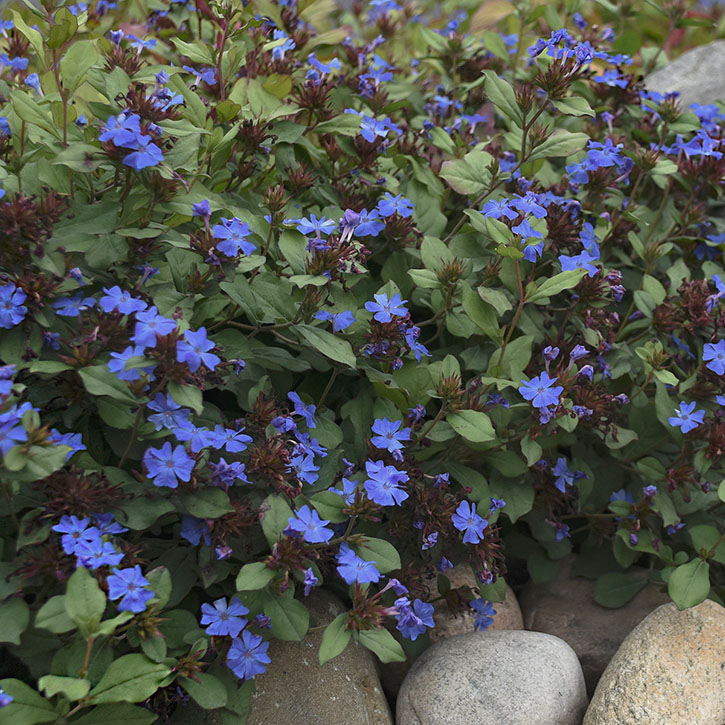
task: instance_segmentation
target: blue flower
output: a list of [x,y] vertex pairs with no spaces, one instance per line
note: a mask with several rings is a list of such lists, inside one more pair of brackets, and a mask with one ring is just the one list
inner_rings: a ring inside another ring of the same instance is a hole
[[195,426],[190,423],[188,423],[183,426],[178,428],[173,431],[178,441],[183,442],[190,441],[190,448],[193,453],[197,453],[202,450],[211,446],[215,441],[213,434],[208,428]]
[[239,453],[245,451],[252,438],[243,432],[246,429],[243,427],[239,430],[230,429],[218,424],[211,435],[212,442],[211,443],[212,447],[219,449],[224,448],[227,452],[234,453]]
[[626,88],[628,81],[626,77],[622,76],[618,70],[614,69],[607,69],[600,75],[594,76],[593,80],[598,83],[604,84],[610,87],[615,87]]
[[494,616],[497,612],[491,603],[481,598],[477,598],[469,602],[469,606],[475,611],[474,632],[479,630],[483,631],[492,625],[494,621]]
[[118,552],[110,542],[103,542],[99,537],[91,540],[80,540],[77,545],[74,552],[78,559],[78,564],[95,570],[105,565],[116,567],[120,563],[124,556],[123,552]]
[[351,311],[346,311],[339,313],[331,313],[326,310],[320,310],[314,315],[315,319],[327,321],[332,321],[333,332],[338,332],[344,330],[356,321]]
[[153,485],[161,487],[177,488],[179,479],[186,482],[190,480],[191,474],[196,462],[189,457],[183,446],[179,445],[172,450],[171,442],[166,441],[160,449],[148,448],[143,457],[143,461],[148,472],[148,476],[153,479]]
[[121,534],[128,531],[128,528],[123,527],[119,523],[115,521],[112,514],[101,514],[97,513],[92,515],[96,522],[97,527],[101,534],[116,535]]
[[476,511],[476,503],[471,504],[466,500],[462,500],[452,518],[453,523],[456,529],[464,532],[463,543],[478,544],[484,537],[484,530],[488,525],[488,521],[482,518]]
[[194,546],[198,546],[203,538],[206,546],[211,546],[210,524],[205,520],[190,516],[182,516],[180,536]]
[[318,585],[319,581],[317,577],[316,577],[312,568],[308,568],[305,572],[304,582],[304,596],[309,596],[312,590]]
[[404,338],[411,351],[419,364],[423,355],[430,357],[432,355],[422,343],[418,342],[418,338],[420,334],[420,328],[414,325],[413,325],[404,330]]
[[340,575],[346,582],[349,586],[355,583],[375,583],[379,581],[381,575],[375,566],[375,561],[367,561],[358,556],[349,546],[345,541],[341,544],[337,559],[338,563],[337,570]]
[[297,454],[302,453],[308,455],[318,455],[324,458],[327,456],[327,449],[319,444],[318,438],[311,438],[309,433],[303,433],[295,429],[295,435],[299,443],[295,446],[294,453]]
[[227,463],[222,456],[218,463],[210,462],[209,467],[212,471],[212,477],[211,482],[215,485],[220,485],[226,488],[231,486],[238,480],[249,484],[245,471],[245,464],[237,461]]
[[147,306],[145,302],[136,298],[132,297],[130,293],[122,289],[118,286],[114,286],[109,289],[104,287],[102,292],[106,293],[99,301],[101,308],[108,313],[116,310],[122,314],[127,315],[145,310]]
[[705,343],[703,350],[703,361],[708,361],[706,367],[712,371],[719,375],[725,375],[725,339],[721,339],[717,344]]
[[354,237],[359,237],[370,236],[377,237],[385,227],[385,222],[380,220],[380,215],[378,211],[374,209],[370,211],[363,209],[359,215],[359,220],[353,233]]
[[312,455],[299,454],[291,457],[287,471],[292,472],[302,481],[311,485],[315,483],[319,477],[316,472],[319,471],[319,467],[314,464],[314,459]]
[[8,413],[0,415],[0,452],[4,457],[13,447],[19,443],[27,441],[27,433],[22,425],[19,425],[20,416],[16,417]]
[[336,230],[337,226],[336,222],[323,216],[318,219],[312,212],[309,219],[307,218],[285,220],[285,223],[295,223],[299,232],[307,236],[313,234],[318,238],[322,235],[328,235]]
[[126,368],[126,364],[133,358],[138,357],[143,357],[145,349],[143,346],[128,346],[122,353],[110,352],[111,359],[107,364],[109,371],[115,373],[120,380],[132,382],[140,379],[142,372],[152,375],[155,365],[151,365],[143,368],[134,367],[129,369]]
[[385,449],[392,453],[393,451],[402,449],[404,446],[401,441],[409,441],[411,433],[410,428],[406,427],[401,429],[402,421],[391,421],[386,418],[375,420],[372,426],[372,432],[376,434],[371,441],[374,446],[381,449]]
[[4,708],[10,704],[14,701],[14,697],[7,693],[0,686],[0,708]]
[[713,280],[718,291],[713,295],[709,296],[706,301],[706,306],[709,313],[713,308],[721,298],[725,297],[725,284],[717,274],[713,274]]
[[111,600],[122,599],[118,605],[119,611],[129,611],[136,613],[144,611],[148,601],[154,597],[154,592],[144,588],[150,584],[143,575],[139,564],[132,568],[116,569],[112,575],[107,578],[106,582],[108,586],[108,595]]
[[238,678],[245,681],[253,678],[257,675],[262,674],[266,671],[266,665],[272,663],[267,653],[269,642],[263,641],[261,636],[253,634],[246,628],[242,633],[242,639],[234,638],[227,656],[226,664]]
[[540,376],[537,376],[528,381],[523,381],[518,389],[524,399],[532,402],[533,407],[542,408],[552,405],[557,405],[561,394],[563,391],[563,386],[552,386],[557,381],[557,377],[551,378],[545,370]]
[[98,529],[90,525],[90,518],[86,518],[80,519],[72,514],[71,516],[63,515],[59,523],[53,526],[52,530],[62,533],[61,544],[65,553],[69,555],[75,554],[77,548],[79,544],[85,541],[87,542],[100,541],[100,533]]
[[564,494],[567,486],[572,486],[576,480],[575,473],[569,470],[566,458],[559,457],[552,473],[557,477],[555,483],[556,488]]
[[704,410],[695,410],[696,403],[694,402],[688,404],[683,401],[680,405],[679,409],[675,409],[675,416],[669,417],[668,421],[671,426],[681,428],[682,433],[686,434],[703,423],[705,412]]
[[414,603],[411,605],[407,597],[401,597],[395,601],[395,607],[397,611],[396,617],[398,621],[396,627],[406,639],[416,640],[419,635],[424,633],[427,628],[432,628],[436,625],[433,619],[434,606],[419,599],[415,599]]
[[143,49],[149,49],[155,47],[157,42],[155,38],[145,39],[138,39],[135,35],[129,34],[127,38],[131,41],[130,45],[138,50],[139,52]]
[[539,219],[543,218],[547,216],[547,211],[545,207],[540,204],[537,196],[534,192],[528,191],[525,196],[514,195],[514,199],[510,202],[511,206],[519,212],[526,215],[530,214]]
[[559,255],[559,261],[563,271],[569,271],[577,269],[586,269],[590,278],[595,276],[599,269],[590,263],[597,260],[591,256],[586,250],[575,256]]
[[227,606],[227,598],[223,597],[214,601],[212,605],[204,602],[201,606],[202,616],[200,621],[201,625],[208,625],[205,630],[207,634],[214,636],[226,636],[237,637],[249,621],[243,617],[249,613],[249,609],[244,606],[238,597],[233,597]]
[[483,216],[495,219],[500,219],[503,215],[510,220],[515,220],[518,216],[517,212],[511,208],[511,201],[508,199],[492,200],[487,201],[483,207],[481,212]]
[[166,318],[159,314],[155,305],[146,310],[136,313],[136,323],[133,336],[130,338],[136,345],[155,348],[157,343],[157,335],[164,336],[168,335],[176,329],[176,321]]
[[354,501],[358,485],[357,483],[343,476],[342,480],[343,488],[342,490],[333,487],[328,490],[343,497],[346,505],[350,507]]
[[52,307],[55,309],[57,314],[62,316],[75,317],[79,316],[81,312],[87,310],[95,304],[94,298],[90,297],[84,297],[82,292],[79,292],[70,297],[58,299],[52,303]]
[[296,43],[281,29],[275,29],[273,32],[273,40],[280,40],[284,39],[283,43],[277,46],[272,49],[272,58],[275,60],[282,60],[285,56],[286,51],[294,49],[296,47]]
[[231,219],[221,218],[221,224],[215,225],[212,229],[212,235],[215,240],[221,240],[216,245],[217,249],[228,257],[236,257],[241,250],[246,256],[250,255],[256,250],[256,246],[245,239],[251,234],[248,224],[235,217]]
[[191,411],[186,408],[182,408],[179,404],[175,402],[170,394],[165,396],[163,393],[158,393],[152,401],[146,406],[157,414],[149,416],[148,420],[154,423],[156,431],[160,431],[162,428],[173,429],[179,427],[183,427],[188,421]]
[[399,485],[409,480],[407,473],[399,470],[392,466],[387,466],[381,461],[373,461],[369,460],[365,463],[368,479],[363,483],[369,498],[376,503],[383,506],[399,505],[410,495]]
[[192,217],[201,217],[207,220],[211,217],[211,212],[210,203],[207,199],[197,203],[192,203]]
[[387,294],[374,294],[374,302],[365,302],[365,308],[370,312],[374,312],[373,320],[383,323],[387,323],[391,322],[393,316],[404,317],[408,314],[408,310],[403,306],[407,300],[401,300],[400,295],[396,293],[389,301]]
[[491,501],[490,510],[492,514],[497,510],[504,508],[506,504],[505,500],[501,499],[493,498],[492,496]]
[[196,372],[203,363],[210,371],[214,370],[221,360],[217,355],[209,352],[215,347],[215,343],[207,339],[207,334],[205,326],[196,331],[188,330],[184,331],[184,340],[177,340],[177,361],[181,363],[186,362],[191,372]]
[[313,404],[306,405],[296,392],[288,392],[288,398],[294,403],[294,412],[300,415],[304,418],[306,423],[309,428],[315,428],[317,424],[315,416],[316,408]]
[[376,208],[383,217],[388,217],[397,213],[404,218],[412,216],[415,204],[408,199],[402,197],[402,195],[393,196],[390,192],[386,192],[383,198],[379,200]]
[[199,85],[200,81],[212,86],[216,83],[216,69],[209,67],[204,67],[200,69],[196,69],[192,67],[184,65],[182,69],[195,76],[194,84]]
[[294,516],[289,518],[287,528],[302,534],[304,540],[308,543],[318,543],[327,542],[333,537],[334,533],[332,529],[325,528],[331,521],[321,519],[317,511],[311,508],[307,505],[303,505],[295,514]]
[[82,443],[82,437],[80,433],[73,433],[71,432],[63,434],[52,428],[48,437],[48,441],[57,445],[63,445],[68,446],[72,449],[67,455],[66,460],[68,460],[77,452],[87,450],[86,446]]

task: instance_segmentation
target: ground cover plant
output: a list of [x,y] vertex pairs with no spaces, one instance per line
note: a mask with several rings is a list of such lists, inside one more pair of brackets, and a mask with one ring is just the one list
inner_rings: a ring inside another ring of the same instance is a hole
[[[1,723],[201,722],[207,709],[236,724],[247,714],[255,676],[266,671],[270,639],[301,640],[312,627],[306,599],[319,587],[336,593],[349,608],[325,628],[319,658],[325,663],[355,639],[385,662],[413,657],[427,645],[434,599],[476,611],[476,628],[488,627],[508,573],[544,581],[571,552],[577,573],[597,578],[597,601],[621,607],[649,581],[663,586],[681,609],[724,594],[725,302],[722,105],[681,106],[676,96],[645,92],[641,75],[665,61],[665,54],[711,38],[723,25],[719,7],[689,9],[681,3],[476,4],[454,12],[385,0],[335,13],[331,2],[94,2],[47,3],[7,10],[0,35],[0,638],[2,642]],[[451,590],[445,571],[465,562],[478,574],[479,590]]]

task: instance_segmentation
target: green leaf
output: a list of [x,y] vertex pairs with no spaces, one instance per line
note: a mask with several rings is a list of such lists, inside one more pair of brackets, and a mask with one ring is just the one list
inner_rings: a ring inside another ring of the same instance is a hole
[[580,96],[573,96],[560,100],[551,103],[561,112],[567,115],[578,116],[585,116],[595,117],[595,113],[585,98]]
[[145,577],[149,582],[149,588],[154,592],[155,596],[153,602],[161,609],[167,604],[170,598],[173,586],[171,575],[168,569],[164,566],[159,566],[145,573]]
[[491,177],[489,171],[476,168],[465,159],[443,161],[441,168],[440,177],[444,179],[454,191],[462,195],[480,195],[487,187]]
[[135,653],[122,656],[111,663],[104,673],[98,684],[91,690],[90,695],[95,704],[125,702],[140,702],[145,700],[155,692],[171,671],[166,665],[153,662],[143,654]]
[[323,519],[329,520],[333,523],[341,523],[348,520],[349,516],[343,513],[342,510],[347,507],[344,497],[337,494],[331,491],[323,491],[310,497],[310,501]]
[[193,43],[188,43],[176,37],[172,37],[171,39],[179,53],[187,57],[192,61],[196,63],[201,63],[205,65],[214,65],[216,64],[211,54],[209,46],[201,41],[197,41]]
[[529,295],[527,295],[527,301],[532,302],[550,297],[563,291],[575,287],[587,272],[583,269],[576,269],[559,273],[545,280]]
[[394,570],[400,569],[401,565],[400,557],[396,548],[389,542],[382,539],[366,537],[363,543],[359,544],[354,544],[352,548],[356,551],[358,555],[366,561],[371,561],[375,563],[376,567],[380,573],[384,574]]
[[58,129],[53,120],[51,114],[45,109],[48,107],[41,107],[36,100],[24,92],[17,90],[9,92],[13,107],[18,117],[30,124],[37,126],[60,140],[60,135]]
[[21,15],[17,11],[13,10],[12,12],[14,27],[29,41],[35,52],[35,61],[43,62],[45,55],[45,50],[43,44],[43,36],[39,31],[27,25]]
[[653,497],[653,502],[652,506],[654,510],[660,514],[664,526],[668,526],[673,524],[678,521],[678,516],[674,505],[669,495],[665,491],[657,494]]
[[705,600],[710,591],[709,564],[698,558],[677,567],[672,573],[668,582],[668,594],[680,610],[695,606]]
[[528,466],[531,467],[542,458],[543,450],[540,444],[531,438],[530,434],[527,432],[523,439],[521,441],[521,450],[526,459]]
[[209,674],[201,672],[196,675],[198,682],[189,678],[183,677],[179,678],[179,682],[184,689],[199,706],[206,710],[211,710],[225,707],[227,703],[228,698],[226,689],[223,683],[217,678]]
[[236,589],[239,591],[252,591],[262,589],[275,578],[276,574],[274,570],[268,568],[264,562],[252,562],[243,566],[236,579]]
[[51,697],[57,694],[62,694],[71,702],[83,699],[90,689],[90,680],[61,676],[47,675],[40,678],[38,682],[39,689],[44,692],[47,697]]
[[37,692],[22,681],[15,679],[4,679],[0,681],[0,686],[5,692],[13,697],[13,701],[0,711],[0,724],[5,725],[33,725],[40,723],[55,721],[59,718],[59,714],[48,701]]
[[679,380],[672,372],[665,370],[654,370],[653,372],[656,379],[663,383],[675,386],[679,384]]
[[465,439],[469,441],[478,443],[491,441],[496,439],[496,434],[488,415],[480,411],[466,410],[461,410],[455,413],[449,413],[446,418],[447,421],[455,431]]
[[498,478],[489,482],[491,496],[502,499],[506,502],[506,506],[500,512],[506,515],[513,523],[526,514],[532,509],[534,500],[534,491],[533,487],[530,483],[509,481],[502,480]]
[[39,629],[44,629],[57,634],[68,632],[76,628],[75,624],[68,615],[65,605],[65,595],[58,595],[52,597],[45,602],[37,613],[35,620],[35,627]]
[[383,663],[394,662],[402,662],[406,660],[405,654],[401,646],[391,633],[385,629],[373,629],[360,631],[357,636],[360,643],[368,649],[375,653]]
[[646,577],[625,573],[614,572],[602,575],[597,580],[594,593],[595,601],[602,606],[609,608],[618,608],[623,606],[645,587],[647,582]]
[[534,148],[533,152],[528,156],[527,161],[532,161],[540,158],[559,157],[567,157],[572,155],[583,149],[589,141],[589,136],[584,133],[574,133],[562,130],[559,130],[541,144]]
[[78,567],[68,581],[65,602],[66,611],[71,620],[77,625],[82,635],[87,639],[96,633],[98,625],[101,619],[106,606],[106,596],[100,588],[96,580],[85,567]]
[[708,553],[714,550],[711,559],[725,565],[725,542],[723,542],[717,529],[714,525],[698,524],[688,529],[694,547],[697,552],[703,551]]
[[265,499],[260,508],[262,529],[271,548],[279,539],[293,514],[292,510],[284,497],[279,495],[272,494]]
[[200,519],[216,519],[235,510],[230,503],[229,497],[223,490],[216,488],[202,488],[193,493],[181,494],[180,499],[184,507],[189,514]]
[[158,721],[158,716],[149,710],[126,703],[118,703],[111,705],[100,705],[79,719],[73,721],[73,725],[150,725]]
[[113,634],[118,627],[132,619],[134,615],[131,611],[122,611],[113,618],[101,621],[97,628],[96,633],[98,635],[105,635],[107,636]]
[[323,634],[319,650],[319,662],[321,666],[343,652],[351,638],[351,632],[344,628],[349,619],[349,613],[342,613],[335,618],[326,628]]
[[339,336],[321,329],[309,325],[299,324],[294,329],[300,333],[311,346],[314,349],[333,360],[344,364],[352,368],[356,368],[356,358],[349,342],[343,338]]
[[486,94],[500,112],[512,120],[519,128],[523,126],[523,117],[522,112],[516,101],[514,91],[511,85],[507,82],[499,77],[494,71],[486,70],[483,74]]
[[195,385],[183,385],[171,380],[168,385],[168,392],[176,403],[182,406],[188,407],[201,416],[203,409],[203,399],[201,389]]
[[60,64],[61,73],[64,89],[71,94],[80,86],[88,70],[96,63],[99,58],[98,52],[93,41],[89,40],[82,40],[73,43],[68,49],[64,51]]
[[276,638],[286,641],[301,641],[309,629],[309,611],[302,603],[290,596],[283,596],[263,591],[262,605],[264,612],[271,620],[272,633]]
[[133,404],[138,403],[136,399],[130,392],[125,382],[120,380],[112,373],[108,369],[106,365],[99,365],[80,369],[78,372],[87,391],[92,395],[103,396],[107,396],[120,401]]
[[478,327],[490,338],[499,344],[501,340],[501,332],[499,327],[497,314],[493,307],[484,302],[481,296],[475,293],[469,285],[464,283],[462,286],[462,302],[465,313],[474,324]]
[[0,627],[0,642],[8,642],[16,645],[20,645],[20,636],[27,628],[30,618],[30,611],[25,601],[19,598],[13,598],[1,604],[0,605],[0,622],[2,622],[2,627]]
[[506,294],[503,290],[488,288],[484,286],[481,286],[476,290],[481,298],[495,309],[499,317],[503,316],[508,311],[514,308]]

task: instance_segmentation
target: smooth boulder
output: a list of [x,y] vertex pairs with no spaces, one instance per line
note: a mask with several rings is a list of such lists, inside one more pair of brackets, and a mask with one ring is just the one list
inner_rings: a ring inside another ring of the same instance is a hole
[[554,579],[544,583],[528,583],[520,594],[519,599],[526,629],[551,634],[565,640],[576,652],[581,662],[589,694],[593,693],[602,674],[626,636],[651,612],[659,606],[669,601],[669,597],[654,586],[648,585],[623,607],[616,609],[604,608],[594,600],[595,581],[571,575],[572,558],[565,562]]
[[680,91],[680,104],[686,111],[691,103],[710,104],[717,100],[725,100],[725,40],[717,40],[705,45],[696,47],[686,52],[662,68],[647,76],[645,83],[647,90],[663,93],[674,91]]
[[723,725],[725,721],[725,608],[709,599],[693,608],[679,611],[673,603],[660,606],[635,628],[624,641],[602,676],[584,720],[584,725]]
[[487,631],[456,635],[439,641],[420,656],[404,681],[398,696],[396,720],[397,725],[518,725],[523,723],[541,725],[580,725],[587,703],[584,679],[576,654],[563,640],[546,634],[522,631]]
[[[322,631],[306,635],[302,642],[283,642],[273,639],[268,652],[271,662],[266,672],[255,679],[256,691],[252,699],[252,709],[247,725],[354,725],[393,725],[393,721],[378,678],[374,656],[367,649],[352,641],[341,655],[319,666],[318,654]],[[344,610],[342,603],[334,597],[324,592],[314,592],[308,602],[315,624],[327,624]]]

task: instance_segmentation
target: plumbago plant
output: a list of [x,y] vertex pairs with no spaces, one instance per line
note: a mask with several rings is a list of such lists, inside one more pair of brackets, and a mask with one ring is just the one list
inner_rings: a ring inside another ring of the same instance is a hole
[[[722,105],[681,106],[676,96],[645,91],[641,74],[663,62],[663,42],[689,43],[719,18],[687,15],[681,2],[620,9],[600,0],[592,14],[576,0],[533,7],[518,1],[502,19],[461,11],[452,18],[383,0],[335,17],[330,2],[93,2],[58,7],[51,1],[10,12],[2,22],[0,98],[0,489],[0,639],[4,644],[0,723],[201,722],[204,710],[217,710],[224,723],[245,719],[255,679],[275,656],[269,640],[296,640],[323,628],[319,659],[328,662],[354,639],[386,662],[413,657],[427,644],[435,599],[473,610],[482,629],[503,597],[506,565],[539,581],[552,576],[564,555],[576,553],[574,572],[597,578],[596,597],[603,606],[620,607],[649,581],[663,586],[680,608],[723,597],[725,398],[725,226],[719,216],[723,181]],[[307,600],[323,586],[345,601],[345,611],[329,624],[311,620]],[[481,586],[452,590],[445,571],[459,562],[471,566]],[[636,27],[652,28],[654,47],[643,47]],[[605,23],[619,12],[617,34]]]

